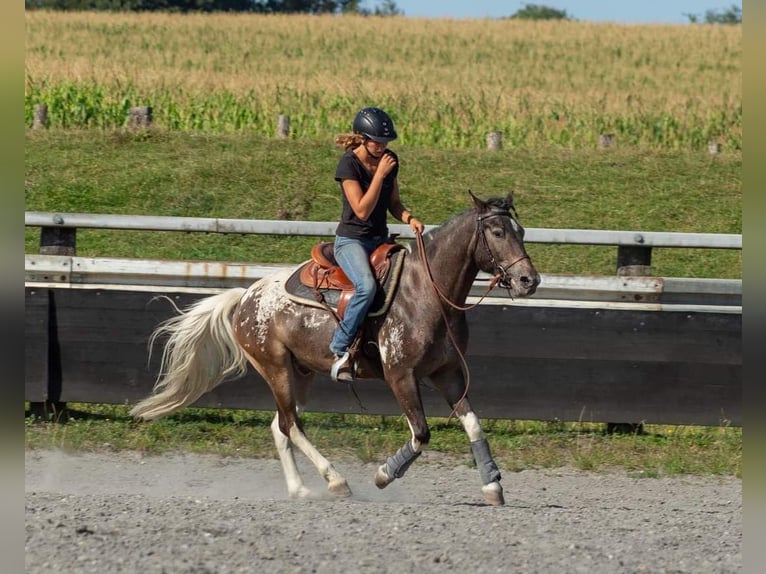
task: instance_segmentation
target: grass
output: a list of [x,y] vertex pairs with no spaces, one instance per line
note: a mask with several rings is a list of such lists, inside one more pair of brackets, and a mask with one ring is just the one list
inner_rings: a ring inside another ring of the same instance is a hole
[[[341,208],[339,190],[332,176],[340,153],[330,141],[285,141],[248,134],[207,134],[172,132],[157,129],[145,132],[77,130],[27,131],[25,150],[25,209],[44,211],[326,221],[336,221]],[[638,148],[564,150],[554,147],[503,150],[491,153],[483,150],[442,150],[394,145],[401,158],[400,182],[404,201],[426,224],[438,224],[469,206],[468,189],[484,198],[514,191],[521,222],[527,227],[728,233],[742,233],[742,153],[726,153],[712,157],[705,152],[649,150]],[[306,259],[315,238],[78,230],[77,254],[95,256],[262,262],[299,262]],[[653,252],[653,270],[659,276],[741,278],[741,251],[665,249]],[[541,272],[614,275],[616,266],[616,247],[529,245],[530,254]],[[25,252],[36,253],[39,245],[39,228],[26,230]]]
[[[249,134],[180,133],[157,129],[146,132],[75,130],[27,131],[25,151],[25,209],[46,211],[334,221],[340,209],[339,191],[332,177],[339,153],[329,141],[282,141]],[[468,206],[467,188],[486,198],[514,190],[522,222],[528,227],[618,229],[728,233],[741,233],[742,153],[725,153],[715,157],[695,151],[630,148],[571,150],[548,147],[493,152],[397,146],[402,164],[401,181],[404,200],[427,224],[439,223]],[[742,476],[742,429],[646,425],[646,434],[606,434],[601,424],[490,420],[484,423],[494,453],[502,469],[554,468],[566,465],[593,471],[618,468],[635,476],[647,477],[690,473]],[[75,414],[65,425],[26,418],[26,448],[59,448],[75,450],[136,450],[157,454],[177,450],[214,453],[226,456],[275,457],[270,428],[271,412],[187,409],[174,416],[144,425],[129,419],[125,406],[70,404]],[[305,260],[313,238],[244,236],[79,230],[76,249],[80,255],[93,256],[281,262]],[[305,418],[308,437],[331,456],[353,456],[367,462],[381,461],[408,440],[409,432],[403,418],[308,414]],[[741,253],[710,250],[655,250],[652,267],[658,275],[681,277],[741,277]],[[528,246],[538,269],[545,273],[614,274],[614,249],[571,246]],[[432,450],[444,453],[461,463],[472,464],[465,435],[455,420],[432,419]],[[39,230],[27,229],[25,252],[37,253]]]
[[[483,420],[483,425],[497,463],[505,471],[568,466],[598,472],[618,469],[637,477],[649,477],[696,474],[742,477],[742,428],[644,425],[642,433],[609,434],[601,424],[503,420]],[[235,457],[274,458],[276,454],[270,429],[273,413],[257,411],[187,408],[171,416],[148,423],[140,423],[128,417],[128,406],[69,403],[67,419],[59,423],[27,416],[25,424],[25,447],[79,451],[110,451],[133,450],[155,455],[177,451],[204,453]],[[306,434],[319,450],[331,457],[353,457],[364,462],[382,462],[410,438],[409,430],[403,417],[306,413],[303,417]],[[441,453],[458,464],[473,464],[467,439],[458,421],[434,417],[429,420],[433,437],[427,450]]]

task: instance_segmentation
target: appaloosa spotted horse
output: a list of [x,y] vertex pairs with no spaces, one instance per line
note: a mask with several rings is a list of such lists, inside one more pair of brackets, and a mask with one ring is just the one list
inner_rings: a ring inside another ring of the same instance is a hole
[[[424,234],[421,241],[409,246],[394,297],[384,314],[369,319],[366,330],[376,345],[379,356],[366,362],[376,368],[361,369],[357,378],[382,378],[389,385],[408,422],[413,437],[378,468],[374,480],[380,489],[402,476],[428,443],[430,434],[419,391],[419,380],[426,379],[440,391],[464,427],[480,475],[485,502],[494,505],[505,504],[499,473],[479,421],[466,395],[466,376],[463,359],[469,337],[463,307],[479,271],[488,273],[515,298],[531,295],[541,280],[524,247],[524,231],[516,217],[511,196],[484,201],[469,193],[474,206]],[[293,445],[305,454],[328,484],[329,492],[343,497],[352,494],[346,480],[314,446],[303,432],[300,414],[306,405],[309,388],[315,373],[329,373],[333,358],[328,346],[337,322],[329,310],[297,302],[286,294],[285,285],[293,270],[283,271],[259,280],[246,289],[236,288],[204,298],[158,326],[151,338],[167,337],[159,376],[152,395],[135,405],[130,414],[146,421],[166,415],[190,404],[225,380],[242,376],[250,363],[269,385],[278,410],[270,426],[282,464],[289,496],[302,497],[308,494],[295,463]]]

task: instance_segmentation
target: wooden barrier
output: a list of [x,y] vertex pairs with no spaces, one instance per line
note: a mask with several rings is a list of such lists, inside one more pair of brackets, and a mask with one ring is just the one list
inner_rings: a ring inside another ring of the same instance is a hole
[[[481,417],[572,421],[720,425],[742,425],[741,280],[667,278],[629,275],[608,277],[544,276],[539,292],[529,299],[511,300],[500,291],[467,314],[471,335],[468,352],[472,403]],[[331,235],[335,224],[324,222],[285,222],[238,220],[26,213],[26,224],[53,227],[57,243],[45,253],[25,255],[26,328],[25,399],[35,404],[77,402],[129,404],[148,394],[157,375],[157,352],[148,363],[147,341],[154,326],[174,313],[171,305],[156,295],[167,295],[180,307],[231,286],[244,286],[284,265],[271,265],[78,257],[73,254],[75,227],[110,227],[234,233],[261,232]],[[527,241],[612,243],[619,246],[741,248],[741,236],[566,230],[528,230]],[[320,412],[399,414],[399,409],[386,385],[380,381],[357,382],[358,402],[349,387],[319,376],[308,408]],[[266,384],[252,371],[243,379],[227,382],[199,400],[196,405],[233,408],[274,409]],[[422,389],[427,415],[450,414],[442,398],[423,381]],[[477,280],[470,301],[485,290],[485,284]]]
[[[596,422],[625,421],[674,424],[741,425],[741,314],[697,311],[662,312],[622,308],[574,307],[537,307],[493,298],[467,314],[471,335],[467,357],[471,372],[470,398],[478,414],[485,418],[501,418]],[[175,313],[169,302],[156,296],[165,295],[181,308],[210,293],[90,287],[91,288],[26,287],[26,347],[25,399],[34,402],[80,402],[130,404],[149,394],[158,371],[158,351],[149,363],[147,343],[154,326]],[[400,411],[386,385],[379,381],[361,381],[355,384],[362,402],[357,402],[350,388],[319,375],[308,410],[320,412],[396,414]],[[225,383],[195,403],[200,406],[273,410],[274,404],[266,385],[253,370],[243,379]],[[448,416],[449,410],[441,397],[424,382],[422,391],[428,415]]]

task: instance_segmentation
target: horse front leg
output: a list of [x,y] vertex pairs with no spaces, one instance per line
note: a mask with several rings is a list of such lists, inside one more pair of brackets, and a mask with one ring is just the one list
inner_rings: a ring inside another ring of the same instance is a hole
[[402,477],[413,463],[422,453],[422,448],[430,442],[430,433],[425,416],[422,401],[417,383],[411,371],[404,375],[392,381],[389,378],[389,383],[400,406],[407,420],[411,433],[411,440],[406,443],[393,455],[388,457],[385,462],[378,468],[374,478],[375,485],[380,489],[384,488],[396,479]]
[[435,374],[430,377],[435,386],[442,392],[450,406],[461,422],[470,442],[471,451],[482,481],[482,491],[486,504],[497,506],[505,504],[500,472],[491,454],[490,446],[483,432],[479,418],[474,412],[467,397],[464,397],[465,385],[462,370],[457,368]]

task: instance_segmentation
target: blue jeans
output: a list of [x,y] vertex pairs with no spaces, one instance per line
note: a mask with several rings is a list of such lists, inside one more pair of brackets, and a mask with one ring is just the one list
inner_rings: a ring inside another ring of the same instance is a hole
[[343,354],[353,341],[358,330],[362,324],[376,295],[377,286],[369,260],[369,254],[379,245],[384,242],[386,238],[374,239],[358,239],[336,236],[334,247],[334,254],[336,260],[354,286],[355,291],[346,308],[343,319],[336,328],[330,346],[331,353]]

